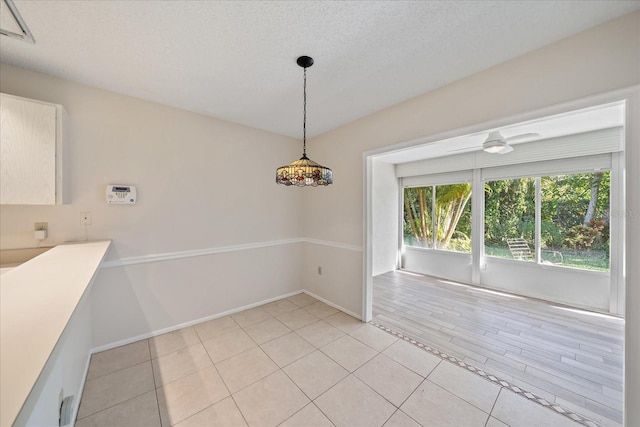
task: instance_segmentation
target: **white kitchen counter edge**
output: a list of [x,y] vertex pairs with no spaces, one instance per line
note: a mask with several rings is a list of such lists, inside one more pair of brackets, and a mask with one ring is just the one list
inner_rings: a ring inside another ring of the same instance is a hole
[[0,287],[0,393],[2,397],[0,405],[0,426],[9,426],[13,424],[47,362],[82,297],[88,290],[110,246],[111,241],[99,241],[58,246],[3,275]]

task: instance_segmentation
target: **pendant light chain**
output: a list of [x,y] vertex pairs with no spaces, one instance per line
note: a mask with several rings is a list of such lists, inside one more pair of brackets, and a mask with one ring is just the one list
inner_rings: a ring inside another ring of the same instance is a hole
[[306,75],[307,69],[308,68],[304,67],[304,74],[303,95],[303,157],[306,157]]

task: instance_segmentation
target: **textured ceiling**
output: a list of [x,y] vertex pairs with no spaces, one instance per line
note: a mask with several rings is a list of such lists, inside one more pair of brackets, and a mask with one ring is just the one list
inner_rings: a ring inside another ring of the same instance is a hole
[[344,124],[640,8],[640,1],[324,1],[57,1],[14,0],[36,41],[35,45],[0,36],[0,61],[78,82],[298,138],[302,135],[302,70],[294,63],[297,56],[305,54],[314,57],[316,63],[308,72],[308,132],[311,137]]

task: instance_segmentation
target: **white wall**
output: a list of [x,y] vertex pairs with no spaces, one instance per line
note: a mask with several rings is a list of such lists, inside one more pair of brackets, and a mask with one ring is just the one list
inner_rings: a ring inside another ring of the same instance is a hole
[[[49,222],[49,236],[44,245],[85,239],[85,230],[80,224],[80,212],[92,212],[92,223],[87,229],[88,239],[111,239],[113,244],[107,259],[115,266],[99,273],[92,292],[94,347],[152,332],[301,289],[301,255],[295,244],[277,243],[300,237],[300,217],[292,213],[299,212],[302,190],[275,185],[275,169],[299,157],[300,141],[255,129],[97,89],[2,64],[0,70],[0,92],[63,105],[69,114],[67,143],[70,158],[65,170],[71,181],[71,204],[55,206],[0,205],[0,248],[34,247],[33,222]],[[104,198],[106,184],[129,184],[137,186],[138,202],[132,206],[107,205]],[[178,261],[166,260],[136,265],[157,254],[184,255],[192,251],[221,248],[232,247],[234,251],[209,254]],[[238,245],[276,242],[260,249],[236,250]],[[123,259],[131,266],[119,265]]]
[[301,289],[302,242],[252,249],[156,262],[135,264],[100,269],[92,292],[93,314],[93,337],[94,347],[129,342],[148,337],[150,332],[157,332],[174,329],[178,326],[297,291]]
[[472,258],[471,254],[436,250],[415,248],[406,246],[404,249],[403,257],[403,268],[408,271],[461,282],[464,283],[472,283]]
[[[303,234],[308,237],[355,245],[363,245],[363,153],[393,145],[503,118],[512,117],[570,101],[640,83],[640,13],[636,12],[535,51],[439,89],[384,110],[310,140],[311,158],[334,169],[334,185],[324,191],[305,193]],[[632,153],[627,160],[628,179],[635,184],[627,192],[629,230],[637,231],[634,238],[627,232],[628,240],[634,241],[627,248],[628,271],[627,276],[627,367],[626,374],[627,424],[640,423],[640,369],[631,356],[638,353],[640,337],[640,321],[637,308],[640,304],[640,267],[636,260],[640,258],[640,248],[637,241],[639,227],[637,215],[640,197],[637,171],[640,167],[638,136],[627,142],[628,151]],[[348,273],[337,278],[339,282],[315,291],[327,299],[335,287],[345,291],[335,303],[342,305],[363,296],[362,264],[348,264]],[[345,250],[335,249],[332,254],[314,254],[325,264],[341,257]],[[310,265],[305,265],[303,281],[312,273]]]
[[640,364],[637,359],[640,352],[640,278],[640,238],[640,179],[640,100],[637,96],[628,114],[627,119],[636,125],[628,129],[627,139],[628,143],[625,154],[627,186],[626,195],[626,208],[623,213],[626,218],[626,268],[625,333],[625,417],[627,426],[640,425]]
[[[297,237],[300,231],[298,217],[281,213],[295,211],[299,205],[301,192],[274,185],[276,167],[299,156],[299,144],[296,140],[231,123],[73,83],[2,64],[0,76],[0,91],[63,105],[69,114],[69,149],[71,157],[68,169],[72,186],[71,204],[64,206],[1,206],[0,248],[34,246],[32,221],[49,221],[49,237],[44,243],[56,243],[86,237],[78,216],[81,211],[92,211],[93,223],[88,229],[90,239],[112,238],[118,257],[123,257]],[[105,186],[109,184],[136,184],[139,198],[135,206],[112,206],[105,204]]]
[[[304,243],[302,270],[304,275],[301,279],[304,289],[314,295],[336,304],[343,310],[361,319],[362,305],[362,293],[358,287],[345,285],[361,281],[362,251],[361,247],[354,245],[341,245],[323,241]],[[320,275],[317,267],[322,267]]]
[[511,260],[494,257],[482,257],[487,269],[481,271],[481,285],[515,294],[529,296],[544,300],[562,303],[572,306],[603,312],[609,312],[610,306],[610,272],[591,271]]
[[399,231],[399,188],[394,165],[376,159],[373,163],[374,171],[373,175],[372,220],[374,224],[373,231],[373,275],[377,275],[394,270],[397,266],[397,255]]

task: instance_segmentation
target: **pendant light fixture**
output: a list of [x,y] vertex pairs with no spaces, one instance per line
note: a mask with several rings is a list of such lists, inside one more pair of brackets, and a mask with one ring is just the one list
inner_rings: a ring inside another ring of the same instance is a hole
[[300,159],[289,164],[278,168],[276,174],[276,183],[289,186],[293,185],[301,187],[308,186],[328,185],[333,183],[332,169],[322,166],[311,160],[306,155],[306,72],[308,67],[312,66],[314,62],[312,58],[307,56],[302,56],[297,59],[297,64],[304,69],[303,111],[303,154]]

